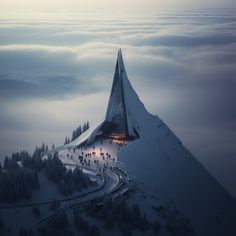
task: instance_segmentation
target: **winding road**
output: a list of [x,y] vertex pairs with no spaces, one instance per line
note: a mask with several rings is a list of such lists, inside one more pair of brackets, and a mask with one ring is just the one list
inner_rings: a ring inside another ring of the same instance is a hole
[[[113,196],[115,197],[122,193],[122,189],[128,188],[129,184],[129,178],[126,172],[120,168],[116,166],[116,163],[111,162],[109,167],[104,168],[104,163],[95,164],[93,163],[91,167],[82,167],[85,171],[89,172],[88,174],[94,177],[95,175],[100,178],[99,184],[94,189],[94,187],[89,190],[85,192],[79,193],[75,196],[58,199],[37,202],[14,204],[4,205],[0,206],[0,209],[11,209],[28,208],[41,206],[45,205],[49,205],[53,203],[57,203],[61,206],[54,212],[49,214],[48,216],[44,215],[44,218],[41,218],[38,222],[34,222],[31,227],[35,229],[52,218],[57,214],[63,210],[66,210],[76,208],[82,206],[92,200],[99,198],[103,196]],[[64,159],[64,165],[67,166],[74,166],[74,167],[78,166],[78,163],[73,164],[71,163],[66,163]]]
[[[116,167],[113,167],[109,169],[103,174],[104,179],[103,184],[97,189],[81,196],[78,196],[71,199],[64,200],[64,202],[74,200],[74,201],[57,210],[57,211],[45,218],[36,223],[33,227],[36,228],[42,224],[53,218],[53,217],[61,211],[64,210],[72,208],[76,208],[90,201],[105,195],[108,196],[116,195],[118,193],[125,187],[127,187],[129,180],[128,176],[126,172],[120,168]],[[113,175],[117,177],[118,178],[118,182],[116,184],[112,183],[108,184],[111,179],[111,175]],[[68,164],[71,165],[73,164]],[[61,201],[56,201],[59,202]]]

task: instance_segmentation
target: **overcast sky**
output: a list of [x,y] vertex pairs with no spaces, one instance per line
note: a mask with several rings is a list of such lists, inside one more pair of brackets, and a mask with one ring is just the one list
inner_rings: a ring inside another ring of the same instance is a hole
[[166,1],[160,0],[128,0],[130,1],[124,0],[85,0],[49,0],[51,1],[45,0],[0,0],[2,7],[7,8],[34,8],[38,10],[40,8],[52,9],[59,8],[78,8],[100,9],[109,8],[118,9],[116,8],[123,9],[129,9],[127,10],[138,9],[149,8],[153,9],[153,7],[158,8],[167,8],[165,7],[178,8],[188,7],[195,8],[203,8],[207,7],[214,8],[227,8],[236,7],[236,3],[235,0],[207,0],[209,1],[201,0],[164,0]]
[[[88,11],[75,10],[71,11],[66,10],[54,11],[49,6],[48,11],[32,11],[16,14],[11,11],[1,11],[0,18],[0,157],[22,149],[32,150],[44,141],[51,145],[54,141],[56,145],[62,144],[66,135],[71,135],[72,130],[88,119],[92,125],[103,119],[111,86],[118,48],[122,48],[127,71],[132,84],[147,108],[151,113],[159,116],[172,129],[185,145],[224,185],[236,197],[235,181],[236,177],[236,105],[236,13],[234,9],[197,10],[155,9],[144,11],[140,14],[129,11],[124,12],[92,10]],[[234,2],[224,1],[225,8]],[[220,1],[215,1],[212,7],[220,5]],[[10,0],[7,5],[17,2]],[[192,1],[179,1],[183,4]]]

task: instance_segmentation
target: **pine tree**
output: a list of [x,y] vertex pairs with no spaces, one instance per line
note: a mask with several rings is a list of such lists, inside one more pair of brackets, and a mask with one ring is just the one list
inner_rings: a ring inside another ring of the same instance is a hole
[[83,131],[83,134],[87,129],[87,125],[88,124],[84,123],[82,131]]
[[76,138],[80,136],[82,134],[82,130],[81,125],[76,129]]
[[70,140],[74,141],[76,138],[76,132],[75,129],[72,133],[72,139]]
[[9,166],[9,159],[7,155],[4,160],[4,169],[7,170]]
[[45,145],[43,141],[42,146],[41,150],[42,148],[42,152],[45,152]]

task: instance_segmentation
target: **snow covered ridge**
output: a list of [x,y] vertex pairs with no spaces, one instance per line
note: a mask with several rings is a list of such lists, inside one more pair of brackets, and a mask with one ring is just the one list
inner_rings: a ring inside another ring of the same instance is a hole
[[[160,194],[174,203],[178,210],[184,214],[191,222],[198,235],[223,235],[232,236],[236,235],[235,216],[236,218],[236,202],[228,193],[217,181],[197,160],[182,144],[180,140],[175,135],[158,116],[153,116],[148,112],[132,87],[125,70],[120,50],[117,59],[119,65],[118,69],[119,75],[123,85],[123,90],[126,112],[126,116],[129,132],[135,129],[139,136],[138,138],[131,142],[119,152],[117,158],[121,165],[128,171],[130,175],[142,181],[149,189],[154,194]],[[85,141],[92,142],[96,137],[96,135],[102,131],[102,126],[105,120],[94,129],[89,130],[71,144],[70,146],[79,145]]]
[[216,180],[181,143],[175,135],[164,123],[161,119],[148,113],[139,99],[128,80],[127,81],[126,92],[129,97],[128,102],[128,106],[134,120],[135,124],[139,127],[140,139],[133,142],[118,154],[118,160],[132,173],[150,187],[151,191],[156,192],[160,191],[167,197],[173,201],[177,208],[187,216],[199,235],[236,235],[236,229],[234,221],[236,216],[236,202],[220,184]]

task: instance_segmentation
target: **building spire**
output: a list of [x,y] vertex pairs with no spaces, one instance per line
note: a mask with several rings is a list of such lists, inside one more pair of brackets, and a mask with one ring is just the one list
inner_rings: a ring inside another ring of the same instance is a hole
[[122,54],[121,48],[119,48],[118,53],[117,60],[120,72],[125,72],[125,67],[123,59]]
[[106,123],[107,130],[103,131],[109,133],[109,136],[112,137],[128,138],[130,136],[128,130],[128,125],[126,109],[126,105],[124,87],[124,82],[123,80],[126,75],[125,70],[121,49],[119,49],[118,52],[115,70],[111,92],[110,97],[108,104],[106,115],[105,119]]

